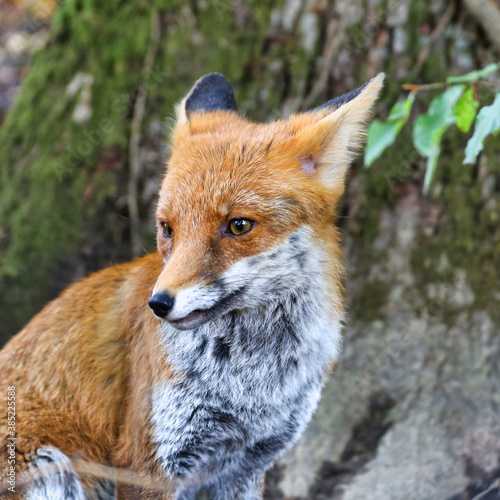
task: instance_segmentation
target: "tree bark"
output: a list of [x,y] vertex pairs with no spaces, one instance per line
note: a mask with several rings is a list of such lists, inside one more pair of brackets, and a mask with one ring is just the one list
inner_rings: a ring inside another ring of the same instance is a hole
[[[131,236],[134,249],[155,247],[151,219],[165,151],[164,117],[172,117],[174,105],[201,74],[214,71],[224,73],[233,84],[243,114],[254,120],[267,120],[318,104],[352,89],[381,70],[389,75],[379,110],[381,117],[403,92],[401,83],[433,83],[498,61],[500,52],[483,39],[474,18],[458,3],[453,13],[444,0],[429,3],[422,0],[257,1],[175,2],[89,1],[65,0],[55,12],[48,46],[34,55],[20,94],[0,130],[0,322],[3,334],[12,333],[70,280],[109,263],[131,257]],[[466,137],[452,130],[446,134],[436,176],[428,198],[421,195],[425,163],[413,150],[408,126],[395,146],[368,170],[354,164],[339,221],[344,233],[349,309],[342,357],[326,386],[318,412],[305,435],[268,476],[266,498],[359,500],[471,499],[491,487],[489,495],[499,494],[494,481],[500,474],[500,311],[499,263],[500,248],[500,140],[491,137],[476,167],[462,165]],[[131,232],[126,218],[139,218],[141,230]],[[434,93],[417,99],[421,111]],[[159,36],[158,50],[150,51],[155,36]],[[445,28],[440,21],[446,14],[451,19]],[[491,94],[483,94],[483,103],[491,102]],[[136,203],[137,215],[128,211]]]

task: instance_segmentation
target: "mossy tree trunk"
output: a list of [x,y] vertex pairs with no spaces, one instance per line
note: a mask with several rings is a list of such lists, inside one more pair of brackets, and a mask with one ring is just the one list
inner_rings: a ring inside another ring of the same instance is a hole
[[[289,0],[277,2],[228,0],[198,1],[65,0],[55,12],[48,44],[34,55],[18,99],[0,129],[0,329],[6,338],[69,281],[113,262],[131,258],[140,243],[146,250],[154,248],[152,223],[157,181],[161,177],[168,123],[176,103],[199,76],[215,70],[232,80],[242,111],[251,119],[263,120],[312,106],[353,88],[381,70],[389,77],[379,109],[382,115],[401,93],[401,82],[443,82],[448,74],[470,71],[500,58],[486,32],[459,2],[412,0],[337,1]],[[418,499],[472,498],[488,486],[500,472],[499,303],[500,207],[500,140],[490,138],[477,166],[462,166],[465,138],[450,131],[445,137],[442,156],[429,197],[421,195],[425,161],[412,151],[410,133],[405,131],[395,147],[369,170],[354,165],[340,223],[344,229],[350,311],[343,357],[327,387],[317,415],[307,434],[269,477],[269,498]],[[432,95],[419,100],[424,107]]]

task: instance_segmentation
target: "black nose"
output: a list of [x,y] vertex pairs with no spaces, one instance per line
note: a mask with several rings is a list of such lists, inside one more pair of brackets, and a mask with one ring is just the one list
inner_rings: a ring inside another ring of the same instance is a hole
[[153,295],[149,301],[149,306],[153,311],[155,315],[161,318],[165,318],[169,312],[172,308],[174,303],[174,297],[166,292],[161,292]]

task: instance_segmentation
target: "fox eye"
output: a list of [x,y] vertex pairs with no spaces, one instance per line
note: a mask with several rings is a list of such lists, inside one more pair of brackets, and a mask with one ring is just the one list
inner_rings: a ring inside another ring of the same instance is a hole
[[230,223],[228,228],[230,233],[238,236],[249,232],[253,228],[254,224],[253,222],[247,219],[233,219]]
[[162,235],[167,238],[172,238],[173,236],[173,230],[171,226],[167,223],[163,222],[161,223],[162,229]]

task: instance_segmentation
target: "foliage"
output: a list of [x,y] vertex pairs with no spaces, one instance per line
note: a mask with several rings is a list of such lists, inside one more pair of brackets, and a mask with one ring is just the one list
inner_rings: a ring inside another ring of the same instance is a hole
[[463,133],[469,133],[474,122],[474,132],[468,141],[465,151],[464,164],[473,164],[482,150],[485,139],[491,135],[496,135],[500,130],[500,92],[496,93],[493,104],[484,106],[477,114],[480,104],[477,94],[477,87],[482,84],[484,78],[500,69],[500,63],[489,65],[480,70],[471,72],[461,76],[452,76],[447,78],[446,83],[426,86],[410,85],[404,86],[412,91],[404,101],[396,103],[392,108],[386,121],[374,120],[368,130],[367,146],[365,150],[364,163],[366,167],[371,166],[375,160],[381,156],[385,150],[395,142],[398,135],[410,116],[416,94],[424,90],[433,90],[437,88],[446,89],[431,101],[427,113],[418,116],[414,121],[412,140],[414,146],[421,155],[427,159],[427,163],[423,191],[427,194],[433,178],[441,151],[441,143],[444,133],[455,124]]
[[367,146],[365,152],[365,165],[369,166],[382,154],[385,149],[394,143],[397,136],[409,117],[415,96],[415,93],[410,93],[405,101],[396,104],[392,109],[386,122],[375,121],[371,124],[370,131],[367,140]]
[[483,107],[477,117],[475,132],[465,148],[466,157],[463,163],[470,164],[474,163],[478,155],[482,151],[484,141],[487,136],[491,134],[496,135],[500,130],[500,91],[496,96],[492,105]]
[[454,85],[448,89],[439,96],[433,99],[426,114],[419,116],[415,121],[413,133],[413,143],[419,153],[427,159],[427,167],[424,182],[424,192],[427,192],[429,186],[432,179],[441,150],[441,141],[443,136],[446,131],[455,121],[454,108],[464,89],[463,85]]

